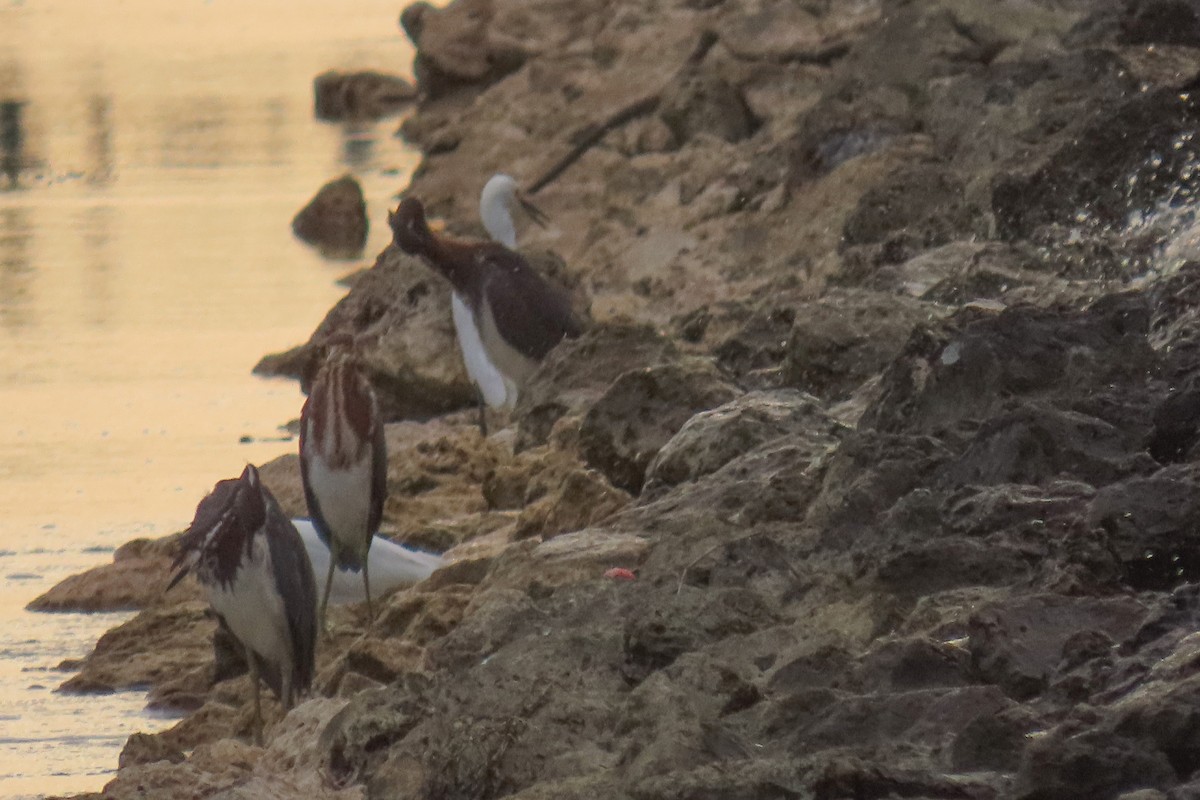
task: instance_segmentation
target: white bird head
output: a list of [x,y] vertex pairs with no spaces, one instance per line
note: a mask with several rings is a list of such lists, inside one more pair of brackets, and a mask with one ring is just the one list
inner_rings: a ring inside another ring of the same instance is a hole
[[490,237],[495,241],[511,249],[516,249],[516,232],[511,207],[514,202],[520,205],[537,224],[544,227],[547,220],[546,215],[526,198],[520,190],[514,178],[505,174],[496,174],[485,184],[480,197],[480,211],[482,222]]

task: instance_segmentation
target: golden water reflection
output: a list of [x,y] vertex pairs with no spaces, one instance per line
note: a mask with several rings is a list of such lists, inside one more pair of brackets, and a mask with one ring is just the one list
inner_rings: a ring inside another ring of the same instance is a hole
[[400,3],[365,0],[345,4],[300,0],[126,0],[119,8],[89,0],[42,0],[0,5],[0,102],[19,103],[18,187],[8,191],[0,173],[0,510],[0,795],[97,789],[128,732],[164,724],[139,715],[140,698],[69,698],[51,692],[64,676],[42,672],[63,658],[81,656],[113,618],[31,615],[21,607],[65,574],[108,559],[111,548],[134,536],[167,533],[188,522],[197,501],[215,481],[295,447],[276,428],[298,415],[302,399],[294,383],[257,380],[249,371],[259,356],[303,341],[343,291],[333,281],[355,264],[330,264],[290,237],[290,218],[322,183],[351,170],[364,186],[372,223],[367,258],[386,244],[385,207],[416,163],[392,135],[397,119],[351,130],[313,120],[311,77],[329,68],[405,72],[412,55],[395,25]]

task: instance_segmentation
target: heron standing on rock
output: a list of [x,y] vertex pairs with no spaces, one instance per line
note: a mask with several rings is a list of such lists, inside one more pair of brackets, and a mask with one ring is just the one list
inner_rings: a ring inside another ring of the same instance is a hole
[[323,628],[335,568],[362,571],[369,623],[373,618],[370,589],[368,555],[373,537],[380,525],[386,492],[387,457],[383,423],[374,389],[355,361],[353,350],[338,342],[317,375],[302,411],[299,444],[301,472],[307,504],[315,529],[331,553],[319,615]]
[[[404,199],[389,217],[395,243],[402,251],[419,257],[449,280],[460,303],[455,309],[455,321],[464,358],[488,405],[511,410],[515,406],[520,388],[552,348],[565,338],[579,336],[580,328],[566,293],[546,281],[522,256],[501,242],[461,240],[435,234],[429,227],[422,202],[412,197]],[[509,236],[513,221],[502,203],[491,203],[485,191],[482,210],[489,233]],[[497,208],[503,211],[509,231],[502,228],[503,219]]]
[[180,549],[172,568],[178,570],[169,585],[168,590],[192,570],[206,590],[213,609],[244,649],[254,691],[255,742],[262,743],[262,721],[259,677],[266,681],[287,712],[311,685],[315,669],[316,617],[316,591],[314,575],[299,534],[260,478],[255,466],[249,464],[238,479],[221,480],[199,504],[193,521],[180,541]]
[[[473,313],[457,289],[451,289],[452,316],[466,371],[480,393],[479,424],[481,432],[487,436],[486,407],[510,409],[515,404],[516,390],[490,360],[484,348]],[[512,250],[516,250],[516,230],[512,212],[513,205],[523,208],[535,223],[545,227],[546,216],[522,194],[513,178],[504,174],[496,174],[485,184],[480,197],[480,213],[483,224],[491,239]]]

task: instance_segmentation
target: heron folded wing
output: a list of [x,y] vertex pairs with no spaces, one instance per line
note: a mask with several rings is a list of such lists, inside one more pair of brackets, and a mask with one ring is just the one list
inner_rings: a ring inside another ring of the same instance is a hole
[[299,692],[308,690],[314,675],[315,663],[317,590],[314,574],[302,541],[294,525],[273,503],[266,524],[266,532],[276,588],[283,598],[288,627],[295,658],[294,689]]
[[507,343],[527,358],[539,361],[564,338],[577,336],[580,332],[580,325],[573,312],[565,292],[547,282],[517,253],[497,247],[488,251],[484,257],[488,266],[483,291],[483,299],[490,307],[497,330]]

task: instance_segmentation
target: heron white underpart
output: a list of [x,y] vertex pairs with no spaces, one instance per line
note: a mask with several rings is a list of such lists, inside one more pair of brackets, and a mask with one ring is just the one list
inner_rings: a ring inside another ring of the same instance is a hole
[[512,408],[516,401],[516,392],[511,392],[502,374],[491,361],[484,347],[474,315],[457,291],[451,291],[452,314],[458,341],[468,375],[478,388],[487,406],[494,408]]
[[322,626],[336,566],[362,572],[363,590],[368,606],[368,617],[372,619],[369,552],[381,521],[386,489],[387,460],[383,424],[375,394],[368,379],[354,363],[352,353],[334,352],[318,373],[301,414],[300,450],[301,472],[309,514],[317,534],[331,552],[319,614]]
[[[468,375],[479,390],[486,405],[493,408],[510,410],[515,407],[517,396],[517,384],[506,377],[490,358],[480,333],[480,320],[456,289],[452,293],[452,313],[458,341]],[[516,229],[512,211],[514,204],[521,205],[538,224],[544,224],[544,215],[520,195],[516,180],[506,174],[497,174],[487,181],[480,195],[480,213],[483,224],[492,240],[514,251],[517,245]]]
[[207,592],[211,606],[245,650],[254,692],[255,740],[262,742],[262,722],[259,678],[265,680],[287,711],[310,688],[315,669],[316,613],[316,581],[299,534],[260,479],[254,465],[247,466],[239,478],[221,481],[199,504],[193,522],[180,541],[180,549],[173,566],[177,571],[168,589],[191,570]]
[[[425,579],[446,562],[440,556],[408,548],[377,535],[370,546],[368,557],[372,585],[377,595],[415,584]],[[299,533],[309,557],[315,575],[327,574],[330,563],[330,551],[322,541],[312,521],[307,519],[292,519],[293,523]],[[362,581],[349,568],[334,569],[329,598],[329,604],[340,605],[363,602],[366,598]]]

